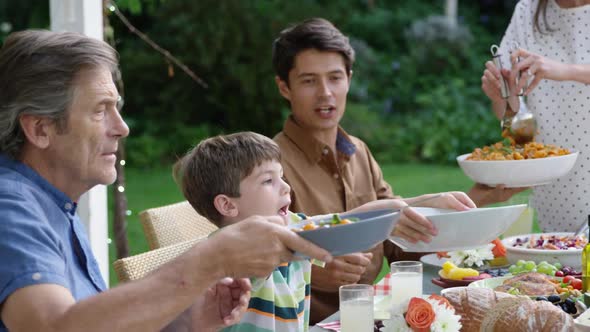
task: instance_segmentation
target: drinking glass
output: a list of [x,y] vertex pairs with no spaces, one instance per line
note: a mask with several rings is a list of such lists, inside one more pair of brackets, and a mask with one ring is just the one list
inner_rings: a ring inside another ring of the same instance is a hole
[[371,332],[374,330],[373,309],[373,299],[374,289],[372,285],[356,284],[344,285],[339,288],[341,332]]
[[423,292],[423,267],[421,262],[417,261],[399,261],[391,263],[390,267],[391,271],[390,283],[391,301],[392,305],[397,305],[405,302],[414,297],[421,297]]
[[508,205],[527,204],[527,207],[519,217],[503,234],[504,238],[511,236],[519,235],[524,234],[529,234],[533,232],[532,230],[534,221],[535,210],[533,209],[531,204],[532,198],[532,193],[526,192],[517,194],[509,199],[505,204]]

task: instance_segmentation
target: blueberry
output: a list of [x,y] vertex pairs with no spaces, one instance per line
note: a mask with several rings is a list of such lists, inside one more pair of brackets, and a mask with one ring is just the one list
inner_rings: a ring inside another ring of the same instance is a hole
[[559,295],[549,295],[551,296],[547,297],[548,301],[549,301],[553,303],[557,303],[561,301],[561,297],[560,299]]
[[559,305],[565,313],[572,313],[571,308],[567,305],[564,303],[560,303]]
[[562,309],[565,313],[569,314],[570,312],[569,307],[563,303],[557,303],[556,305]]
[[539,296],[535,299],[538,301],[549,301],[547,297],[543,296]]

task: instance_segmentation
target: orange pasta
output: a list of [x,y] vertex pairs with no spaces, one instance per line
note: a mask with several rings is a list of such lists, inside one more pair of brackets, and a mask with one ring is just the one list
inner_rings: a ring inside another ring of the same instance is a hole
[[534,159],[565,155],[571,153],[568,149],[549,144],[545,144],[537,142],[533,142],[527,143],[523,146],[515,145],[511,139],[508,138],[501,142],[498,142],[492,145],[481,148],[476,148],[466,160],[513,160]]

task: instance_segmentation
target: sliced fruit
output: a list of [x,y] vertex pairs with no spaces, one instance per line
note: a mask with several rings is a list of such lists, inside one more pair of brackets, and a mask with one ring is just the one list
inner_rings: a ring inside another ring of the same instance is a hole
[[448,274],[449,278],[455,280],[461,280],[465,278],[465,277],[469,277],[478,276],[479,272],[476,270],[469,268],[455,268],[448,272]]
[[453,268],[457,268],[457,266],[453,263],[450,261],[446,261],[443,265],[442,267],[445,272],[446,273],[448,274]]
[[477,276],[468,276],[463,278],[462,280],[467,281],[475,281],[483,279],[491,278],[491,275],[486,273],[482,273]]
[[494,257],[501,257],[506,256],[506,249],[500,239],[496,238],[496,239],[491,242],[491,243],[495,245],[493,249],[492,250]]

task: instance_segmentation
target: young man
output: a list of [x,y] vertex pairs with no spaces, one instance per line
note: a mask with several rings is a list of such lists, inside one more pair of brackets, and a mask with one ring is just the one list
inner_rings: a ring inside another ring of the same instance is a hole
[[[118,73],[117,53],[104,42],[72,33],[57,33],[46,31],[25,31],[9,35],[0,51],[0,211],[3,217],[0,227],[0,331],[153,331],[167,327],[173,331],[195,330],[214,331],[239,321],[247,306],[251,285],[245,277],[266,275],[282,262],[293,260],[293,251],[303,252],[312,257],[327,261],[332,260],[328,253],[281,226],[282,220],[277,217],[254,217],[224,229],[210,239],[197,244],[188,252],[141,280],[107,291],[76,210],[76,202],[82,194],[97,184],[111,184],[115,179],[115,153],[120,139],[128,135],[129,131],[117,108],[118,93],[113,80]],[[270,244],[263,249],[253,244],[263,240]]]
[[[311,214],[321,214],[330,211],[346,211],[370,201],[395,197],[389,184],[385,182],[381,170],[365,143],[347,133],[338,125],[345,112],[347,94],[351,83],[354,52],[347,37],[329,22],[315,17],[282,31],[273,44],[273,65],[276,75],[275,79],[279,92],[290,103],[291,113],[280,133],[274,137],[283,154],[283,164],[285,176],[292,189],[292,208],[294,212],[304,211]],[[338,310],[338,287],[345,284],[358,283],[372,284],[380,271],[385,257],[390,261],[403,257],[407,259],[418,259],[417,255],[402,255],[401,250],[387,241],[371,250],[369,255],[361,253],[338,257],[324,269],[313,268],[311,322],[316,323]],[[427,241],[429,237],[435,234],[430,223],[422,217],[413,215],[414,223],[399,223],[394,232],[409,239]],[[478,185],[469,194],[478,205],[508,199],[516,190],[488,189]],[[411,204],[413,198],[406,201]],[[407,214],[413,213],[408,209]]]

